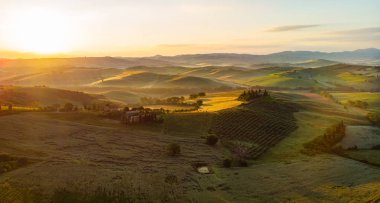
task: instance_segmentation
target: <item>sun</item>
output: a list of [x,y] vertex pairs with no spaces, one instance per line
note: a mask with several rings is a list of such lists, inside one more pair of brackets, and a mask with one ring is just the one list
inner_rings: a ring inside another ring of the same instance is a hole
[[11,12],[6,20],[6,41],[11,49],[24,52],[31,52],[39,54],[52,54],[70,51],[72,43],[72,29],[70,26],[70,21],[64,16],[58,14],[51,11],[38,9],[30,10]]

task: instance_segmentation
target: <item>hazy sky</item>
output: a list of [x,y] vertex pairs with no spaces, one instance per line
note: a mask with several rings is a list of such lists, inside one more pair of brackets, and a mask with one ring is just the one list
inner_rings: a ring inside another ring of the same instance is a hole
[[[0,57],[25,57],[35,55],[99,56],[103,55],[126,56],[170,55],[192,53],[229,52],[260,54],[286,50],[303,50],[332,51],[349,50],[372,47],[380,48],[380,0],[374,0],[228,0],[141,0],[135,1],[117,0],[0,0]],[[19,54],[25,51],[32,54]]]

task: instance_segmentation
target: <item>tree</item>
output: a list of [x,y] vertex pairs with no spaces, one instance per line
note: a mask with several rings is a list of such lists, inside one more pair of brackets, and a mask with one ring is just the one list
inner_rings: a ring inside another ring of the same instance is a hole
[[209,146],[214,146],[218,141],[218,137],[215,135],[208,135],[206,138],[206,144],[211,145]]
[[123,110],[123,112],[128,112],[130,110],[129,107],[124,107]]
[[197,100],[196,103],[197,106],[199,107],[203,105],[203,101],[201,100]]
[[232,165],[232,160],[229,158],[227,158],[223,160],[223,166],[226,168],[230,168]]
[[269,92],[268,94],[267,90],[264,90],[263,96],[269,96]]
[[189,99],[196,99],[198,96],[198,94],[190,94],[189,97]]
[[205,92],[199,92],[198,95],[199,97],[203,97],[207,95],[206,94]]
[[237,100],[242,101],[249,101],[253,100],[257,98],[269,96],[269,92],[266,90],[262,91],[261,89],[257,90],[250,89],[248,90],[243,92],[237,99]]
[[68,102],[67,104],[66,102],[63,108],[63,111],[68,112],[73,110],[74,106],[72,103]]

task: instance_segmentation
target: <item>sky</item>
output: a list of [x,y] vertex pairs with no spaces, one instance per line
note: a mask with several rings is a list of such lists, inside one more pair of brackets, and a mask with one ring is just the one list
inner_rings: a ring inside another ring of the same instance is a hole
[[0,58],[38,57],[51,56],[142,56],[205,53],[241,53],[264,54],[288,50],[335,51],[352,50],[364,48],[380,48],[380,1],[376,0],[242,0],[138,0],[32,0],[0,0]]

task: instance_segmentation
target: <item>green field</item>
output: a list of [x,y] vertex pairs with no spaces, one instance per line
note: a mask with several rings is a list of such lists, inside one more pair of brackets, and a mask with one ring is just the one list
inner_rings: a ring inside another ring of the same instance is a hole
[[369,105],[368,110],[380,112],[380,93],[364,92],[342,93],[336,92],[338,93],[331,93],[333,96],[335,98],[344,104],[347,103],[348,100],[359,100],[367,102]]

